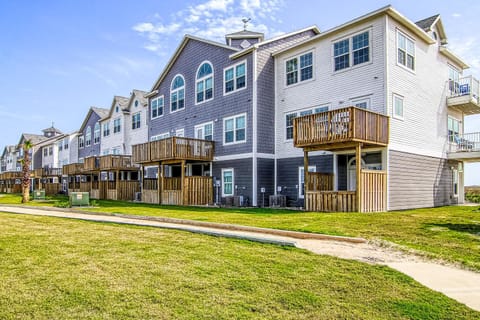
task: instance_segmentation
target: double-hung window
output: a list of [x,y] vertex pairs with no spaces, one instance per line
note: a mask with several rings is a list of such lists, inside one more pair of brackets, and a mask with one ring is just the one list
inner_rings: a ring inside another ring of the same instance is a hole
[[370,31],[365,31],[348,38],[333,43],[334,71],[337,71],[371,61],[370,60]]
[[246,141],[246,114],[241,114],[243,115],[239,115],[232,117],[224,119],[224,144],[230,144],[244,142]]
[[449,141],[452,142],[457,142],[458,138],[460,125],[459,124],[459,120],[449,116],[448,119],[448,131]]
[[100,141],[100,124],[97,122],[94,127],[94,144],[98,144]]
[[303,81],[308,80],[313,78],[313,53],[309,52],[293,58],[286,61],[286,84],[289,85],[297,83]]
[[397,31],[397,63],[411,70],[415,70],[415,42],[399,31]]
[[246,87],[246,61],[236,65],[228,68],[224,70],[224,93],[226,94],[238,90],[242,89]]
[[199,139],[208,140],[213,140],[213,124],[212,122],[208,122],[210,123],[203,124],[196,126],[195,127],[195,138]]
[[66,138],[64,140],[63,147],[64,145],[64,150],[67,150],[69,147],[69,140],[70,139]]
[[159,117],[163,115],[164,103],[164,98],[165,97],[161,96],[151,101],[151,119],[153,119]]
[[184,109],[185,105],[185,82],[183,76],[179,75],[177,75],[172,82],[171,87],[170,102],[171,108],[171,112],[174,112],[178,110]]
[[114,119],[114,133],[119,133],[121,130],[121,120],[119,117],[118,119]]
[[79,148],[84,148],[84,136],[79,136],[78,140]]
[[43,150],[43,155],[44,157],[48,156],[48,147],[44,147]]
[[63,139],[57,142],[57,146],[59,151],[63,151]]
[[91,145],[91,127],[89,126],[86,131],[85,138],[85,146],[87,147]]
[[232,169],[222,169],[222,195],[223,197],[228,196],[233,196],[234,194],[234,170]]
[[109,126],[110,122],[111,121],[107,121],[103,123],[103,136],[105,137],[109,136],[110,132]]
[[196,79],[196,102],[197,104],[208,100],[213,99],[213,70],[212,65],[208,62],[204,62],[199,68],[197,72]]
[[132,129],[135,129],[140,128],[141,122],[141,113],[139,112],[132,115]]

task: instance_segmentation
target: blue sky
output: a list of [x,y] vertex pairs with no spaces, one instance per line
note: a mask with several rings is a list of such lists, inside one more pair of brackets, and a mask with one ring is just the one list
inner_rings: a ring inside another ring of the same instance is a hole
[[[56,127],[65,132],[75,131],[80,125],[90,106],[109,107],[114,95],[128,96],[132,89],[149,90],[185,33],[191,34],[218,41],[224,41],[224,33],[239,31],[242,27],[241,17],[252,17],[249,29],[264,32],[267,38],[315,24],[322,30],[326,30],[371,11],[390,4],[407,17],[415,21],[440,13],[450,42],[448,46],[470,64],[471,69],[466,72],[480,78],[480,36],[479,1],[345,1],[339,6],[336,1],[226,0],[175,1],[143,0],[132,1],[122,0],[48,0],[17,0],[13,1],[0,1],[0,32],[2,39],[0,46],[0,148],[9,144],[16,144],[22,132],[37,133],[54,123]],[[466,166],[466,184],[480,184],[480,164]],[[480,132],[480,116],[474,116],[465,121],[465,132]]]

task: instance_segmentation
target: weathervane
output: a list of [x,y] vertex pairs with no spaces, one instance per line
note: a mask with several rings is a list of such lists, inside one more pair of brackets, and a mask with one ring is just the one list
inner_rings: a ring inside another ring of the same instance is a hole
[[246,31],[248,22],[251,21],[251,18],[243,18],[242,21],[244,25],[243,27],[245,32]]

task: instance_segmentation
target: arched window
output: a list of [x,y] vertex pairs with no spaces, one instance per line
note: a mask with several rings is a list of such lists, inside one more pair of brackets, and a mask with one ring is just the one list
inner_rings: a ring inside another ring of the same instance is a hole
[[87,146],[87,147],[91,145],[91,127],[89,126],[86,131],[85,138],[85,146]]
[[94,131],[94,144],[98,144],[100,141],[100,125],[98,122],[95,124]]
[[197,71],[196,80],[196,103],[200,103],[208,100],[213,99],[213,69],[212,65],[208,62],[203,62],[200,66]]
[[185,82],[183,76],[179,75],[177,75],[172,82],[171,87],[171,93],[170,97],[171,107],[171,112],[172,112],[183,109],[185,106]]

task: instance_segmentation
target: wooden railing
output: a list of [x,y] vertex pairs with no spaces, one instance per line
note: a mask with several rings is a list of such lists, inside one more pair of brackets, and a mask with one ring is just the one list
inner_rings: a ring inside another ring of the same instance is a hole
[[307,176],[307,180],[306,187],[308,191],[329,191],[333,190],[333,174],[328,173],[324,173],[308,172]]
[[34,176],[37,177],[61,176],[62,174],[62,168],[36,168],[38,169],[34,169]]
[[73,164],[64,165],[62,170],[63,174],[68,175],[73,175],[81,173],[83,170],[84,164],[82,163],[71,163]]
[[305,195],[305,207],[307,211],[335,212],[357,212],[356,199],[356,191],[307,191]]
[[164,139],[135,145],[132,146],[133,162],[138,163],[143,163],[174,159],[185,160],[194,160],[209,161],[213,160],[214,150],[214,142],[212,141],[188,138],[180,137],[173,137]]
[[156,178],[145,178],[143,181],[143,189],[146,190],[158,190],[158,179]]
[[184,205],[202,205],[209,204],[213,202],[213,182],[212,177],[196,176],[185,177],[184,184],[185,191],[184,194]]
[[329,149],[329,144],[348,142],[362,142],[368,144],[383,146],[388,145],[389,133],[389,118],[384,115],[367,110],[354,107],[349,107],[300,117],[294,119],[294,145],[297,147],[318,147],[325,150]]
[[163,190],[181,190],[181,178],[179,177],[165,177],[163,180]]
[[382,212],[386,211],[387,207],[387,175],[386,171],[371,170],[361,169],[361,212]]
[[132,163],[131,156],[121,155],[107,155],[103,156],[97,156],[85,158],[84,163],[84,171],[106,170],[125,169],[135,168],[138,166]]

